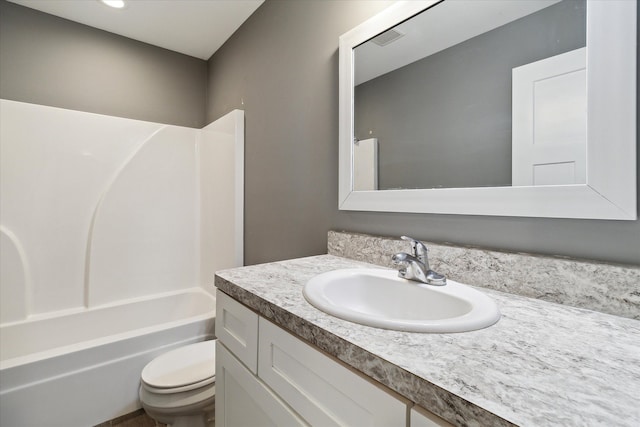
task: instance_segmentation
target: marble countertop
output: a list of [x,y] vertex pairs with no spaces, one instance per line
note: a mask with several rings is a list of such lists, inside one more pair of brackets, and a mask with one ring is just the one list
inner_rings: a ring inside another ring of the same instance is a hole
[[498,302],[503,317],[493,326],[477,331],[454,334],[427,334],[392,331],[368,327],[341,320],[317,310],[303,299],[302,288],[311,277],[327,271],[344,268],[381,268],[373,265],[330,255],[323,255],[219,271],[215,280],[216,287],[283,327],[414,402],[456,425],[469,426],[640,426],[640,321],[479,288]]

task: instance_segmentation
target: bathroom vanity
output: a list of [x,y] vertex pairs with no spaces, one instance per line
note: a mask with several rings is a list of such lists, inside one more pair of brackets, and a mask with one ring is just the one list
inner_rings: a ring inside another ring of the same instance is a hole
[[449,334],[436,334],[401,332],[368,327],[338,319],[314,308],[303,297],[302,288],[309,279],[327,271],[350,268],[372,268],[377,266],[332,255],[323,255],[221,271],[216,275],[215,284],[218,289],[216,333],[219,339],[217,350],[217,393],[216,422],[222,426],[242,425],[256,420],[265,425],[505,426],[598,425],[636,426],[640,417],[637,398],[640,394],[640,321],[557,304],[481,288],[499,304],[502,317],[496,325],[477,331]]
[[[217,358],[217,376],[218,410],[216,418],[221,426],[270,425],[279,426],[334,425],[363,425],[380,426],[405,425],[407,408],[411,403],[398,394],[355,371],[331,356],[297,338],[280,327],[219,291],[217,295],[219,315]],[[422,420],[414,425],[438,426],[451,425],[431,415],[431,422],[427,416],[417,412],[411,416]]]

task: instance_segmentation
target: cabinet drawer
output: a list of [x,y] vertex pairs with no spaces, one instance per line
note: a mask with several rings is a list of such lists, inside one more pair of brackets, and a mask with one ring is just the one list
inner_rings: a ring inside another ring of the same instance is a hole
[[219,290],[216,291],[216,312],[215,333],[220,342],[224,344],[249,370],[255,374],[257,373],[258,315],[252,311]]
[[267,320],[260,318],[260,331],[258,376],[281,397],[303,418],[311,425],[332,426],[376,426],[385,427],[406,425],[408,402],[376,383],[369,381],[340,363],[300,340]]
[[259,426],[264,427],[293,426],[309,426],[301,419],[268,388],[247,370],[219,341],[216,345],[216,427],[236,427]]

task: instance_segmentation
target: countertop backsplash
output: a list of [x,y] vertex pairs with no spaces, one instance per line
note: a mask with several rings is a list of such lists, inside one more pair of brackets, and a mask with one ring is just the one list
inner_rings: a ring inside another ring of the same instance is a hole
[[[424,242],[429,249],[429,261],[432,269],[452,280],[472,285],[557,303],[640,320],[640,266],[625,266],[520,253],[512,253]],[[328,254],[352,259],[392,268],[391,255],[400,252],[410,252],[410,244],[400,239],[347,232],[328,231]]]

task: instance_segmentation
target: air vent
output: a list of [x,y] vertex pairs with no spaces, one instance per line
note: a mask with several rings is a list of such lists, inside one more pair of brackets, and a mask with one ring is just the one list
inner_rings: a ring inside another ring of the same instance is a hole
[[371,40],[376,44],[380,46],[385,46],[389,44],[402,37],[405,34],[393,29],[391,29],[383,33],[382,33]]

